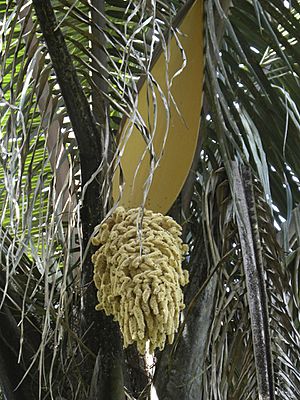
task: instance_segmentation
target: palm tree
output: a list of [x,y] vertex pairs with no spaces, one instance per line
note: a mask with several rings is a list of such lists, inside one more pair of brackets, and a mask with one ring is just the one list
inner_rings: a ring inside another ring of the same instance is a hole
[[93,274],[91,237],[95,227],[114,206],[111,198],[113,165],[118,161],[117,136],[124,115],[130,118],[135,107],[139,78],[147,79],[149,94],[154,92],[150,67],[159,47],[168,60],[168,39],[177,32],[172,23],[193,6],[194,0],[137,1],[107,0],[32,0],[0,0],[1,25],[0,114],[1,139],[0,200],[1,209],[0,320],[0,382],[5,399],[147,399],[154,386],[159,399],[213,400],[222,399],[300,399],[299,272],[299,183],[298,140],[300,132],[299,58],[300,4],[298,0],[206,0],[204,21],[205,43],[205,74],[200,132],[195,158],[184,186],[169,212],[183,227],[183,237],[190,250],[185,265],[191,276],[185,292],[186,309],[174,343],[155,353],[155,373],[147,360],[139,355],[133,344],[124,350],[118,324],[102,312],[95,311],[96,290],[92,282]]

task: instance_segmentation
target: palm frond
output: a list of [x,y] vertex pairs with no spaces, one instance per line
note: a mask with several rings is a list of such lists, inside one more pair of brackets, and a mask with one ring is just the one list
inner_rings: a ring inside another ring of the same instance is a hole
[[[255,362],[255,333],[247,273],[244,266],[245,252],[242,245],[240,211],[235,200],[233,160],[250,168],[253,181],[253,208],[256,214],[256,243],[260,243],[260,251],[261,278],[264,282],[270,347],[273,370],[267,379],[280,399],[299,399],[299,391],[299,252],[300,234],[299,211],[299,167],[297,150],[300,130],[299,66],[300,6],[297,0],[291,2],[258,0],[206,0],[206,75],[200,149],[194,164],[192,197],[180,211],[190,252],[187,264],[191,274],[191,283],[186,293],[187,305],[182,326],[174,345],[158,356],[155,381],[159,395],[170,394],[188,399],[191,394],[206,400],[224,398],[257,399],[259,391],[257,383],[263,374]],[[31,2],[0,0],[1,35],[0,46],[0,139],[1,153],[0,186],[1,229],[0,234],[0,286],[1,318],[11,321],[18,334],[14,339],[13,358],[20,361],[18,380],[23,380],[20,388],[28,382],[37,382],[32,398],[88,398],[89,388],[81,367],[90,356],[96,366],[96,357],[85,344],[85,335],[80,332],[81,266],[84,259],[79,210],[86,192],[82,187],[80,156],[73,125]],[[190,3],[178,0],[124,2],[108,0],[101,9],[97,0],[54,0],[52,4],[80,84],[97,127],[102,133],[101,167],[106,175],[99,192],[106,213],[111,206],[111,175],[120,158],[117,148],[118,133],[124,116],[140,127],[141,135],[147,144],[151,135],[143,130],[144,123],[135,112],[140,81],[147,82],[151,105],[156,95],[151,66],[160,50],[168,62],[168,39],[179,10]],[[7,346],[7,338],[0,328],[0,343]],[[191,348],[194,352],[188,360],[183,357]]]
[[[297,29],[299,25],[299,3],[295,2],[287,9],[282,2],[247,1],[235,2],[228,8],[228,1],[206,1],[206,79],[204,91],[204,116],[206,121],[202,123],[202,146],[195,178],[194,191],[189,212],[185,215],[188,226],[188,238],[204,237],[203,242],[210,243],[210,247],[199,246],[198,252],[191,251],[190,265],[199,262],[199,253],[206,252],[206,272],[202,278],[202,284],[213,281],[213,273],[224,256],[226,261],[218,268],[218,284],[211,301],[215,301],[214,312],[207,316],[211,321],[210,330],[203,326],[189,338],[188,333],[197,319],[186,316],[185,328],[180,333],[174,355],[175,359],[184,357],[180,350],[192,346],[199,336],[207,343],[207,360],[203,366],[202,360],[195,359],[203,350],[194,351],[190,361],[195,371],[200,368],[201,380],[198,374],[188,378],[186,382],[183,377],[188,368],[185,364],[180,373],[180,363],[174,363],[174,368],[165,380],[157,375],[157,386],[162,397],[175,395],[177,388],[176,383],[181,379],[190,390],[182,390],[181,397],[188,396],[197,385],[202,386],[202,399],[217,399],[221,398],[246,399],[258,398],[259,369],[255,367],[254,350],[257,337],[254,324],[249,315],[250,295],[243,266],[244,256],[237,227],[240,212],[234,201],[236,193],[232,160],[251,166],[255,189],[255,209],[258,215],[256,245],[261,241],[263,271],[261,276],[266,288],[266,303],[269,315],[265,320],[270,334],[272,358],[274,367],[274,394],[269,393],[269,399],[289,393],[290,398],[298,398],[299,379],[292,366],[297,364],[299,348],[297,306],[290,295],[298,277],[298,267],[296,221],[298,209],[292,212],[299,200],[297,156],[294,150],[299,134],[298,105],[299,67]],[[215,190],[211,202],[207,203],[211,177],[220,167],[225,168],[225,177]],[[169,364],[169,355],[161,354],[158,368]],[[274,225],[283,227],[283,239],[279,244]],[[290,261],[295,275],[293,279],[286,265],[286,260]],[[261,371],[272,387],[273,373],[270,369],[269,378]],[[291,220],[294,226],[291,236],[288,235]],[[196,303],[198,296],[194,294],[190,304]],[[217,196],[226,189],[226,198]],[[214,263],[210,264],[214,251],[215,255]],[[172,381],[172,374],[176,375],[176,382]],[[208,221],[207,228],[203,225],[203,221]],[[200,262],[197,268],[205,269]],[[282,252],[282,242],[287,253]],[[293,252],[290,244],[296,244]]]

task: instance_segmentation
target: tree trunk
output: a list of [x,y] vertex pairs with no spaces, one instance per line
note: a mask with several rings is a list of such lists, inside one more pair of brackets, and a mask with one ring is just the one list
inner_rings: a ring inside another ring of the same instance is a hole
[[31,382],[30,375],[26,377],[20,386],[18,386],[22,379],[26,371],[26,366],[22,363],[24,362],[18,363],[18,351],[20,344],[20,339],[19,330],[16,323],[7,306],[4,304],[0,312],[0,383],[5,397],[9,400],[27,400],[38,398],[37,384],[35,387]]
[[[96,121],[92,113],[79,81],[76,71],[62,33],[58,26],[50,0],[33,0],[34,6],[43,35],[45,40],[72,125],[78,145],[81,165],[82,199],[81,219],[83,247],[86,251],[82,266],[82,285],[83,289],[82,296],[81,329],[84,342],[95,356],[85,355],[82,372],[89,387],[93,375],[97,377],[97,388],[104,400],[124,400],[122,367],[123,363],[123,354],[118,325],[109,318],[102,312],[95,312],[96,298],[96,291],[93,281],[93,266],[91,260],[91,256],[94,250],[88,243],[95,226],[103,219],[103,206],[100,193],[103,180],[102,171],[98,171],[102,160],[101,132],[97,127]],[[100,367],[94,371],[96,356]]]
[[177,338],[175,338],[175,345],[169,346],[159,355],[154,378],[154,383],[159,399],[160,400],[199,400],[201,391],[202,381],[202,372],[206,356],[207,343],[214,309],[214,302],[217,280],[216,272],[207,285],[198,297],[197,293],[207,278],[206,272],[207,261],[205,256],[194,263],[190,276],[189,290],[185,297],[185,304],[193,303],[188,316],[185,311],[186,323],[178,343],[176,343]]
[[[38,348],[41,338],[39,334],[33,327],[33,325],[27,323],[26,317],[23,322],[24,326],[22,349],[22,355],[19,361],[19,350],[21,342],[21,333],[14,314],[16,306],[21,309],[21,299],[16,292],[13,292],[7,287],[6,297],[0,311],[0,384],[5,396],[9,400],[26,400],[38,398],[39,390],[38,378],[30,371],[23,381],[22,380]],[[6,277],[4,272],[0,270],[0,304],[2,304]],[[9,298],[14,298],[15,305],[10,302]],[[21,319],[17,311],[17,320]],[[45,349],[45,354],[47,353],[47,349]]]

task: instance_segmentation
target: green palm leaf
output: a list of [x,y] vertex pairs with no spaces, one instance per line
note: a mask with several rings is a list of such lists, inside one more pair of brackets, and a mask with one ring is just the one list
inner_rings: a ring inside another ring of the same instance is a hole
[[[300,241],[298,144],[300,130],[299,59],[300,1],[233,0],[205,0],[206,74],[199,148],[187,183],[171,211],[182,224],[191,251],[186,262],[192,280],[185,293],[187,305],[182,325],[174,344],[157,355],[154,382],[159,398],[204,399],[296,399],[300,398],[299,351],[299,245]],[[0,382],[9,398],[57,398],[86,399],[100,394],[103,370],[112,371],[90,343],[89,335],[93,337],[95,347],[109,348],[114,339],[98,333],[108,320],[93,313],[93,294],[90,290],[91,270],[87,273],[88,239],[80,212],[81,205],[90,196],[89,175],[82,175],[82,147],[65,97],[75,95],[61,88],[53,57],[47,46],[32,2],[0,0],[0,144],[1,148],[0,187],[1,228],[0,233]],[[150,67],[161,45],[167,56],[164,40],[185,1],[145,1],[52,0],[52,5],[81,89],[97,134],[102,135],[100,155],[91,149],[90,168],[102,172],[94,201],[98,214],[105,215],[111,208],[111,174],[119,156],[116,151],[117,135],[124,115],[133,118],[139,78],[149,82],[149,95],[153,94]],[[141,373],[143,362],[131,348],[126,355],[126,368],[116,362],[115,375],[107,379],[116,385],[115,400],[124,396],[120,370],[124,370],[127,397],[137,398],[148,381],[148,385],[139,398],[146,398],[150,383]],[[247,193],[247,186],[238,174],[246,168],[250,177],[251,201],[243,208],[237,195],[237,180]],[[82,296],[86,301],[89,292],[89,323],[84,330]],[[256,282],[249,272],[246,250],[249,243],[256,275]],[[253,298],[260,296],[261,308],[253,309]],[[12,362],[3,361],[4,350],[10,353]],[[95,218],[88,229],[90,234],[99,221]],[[116,360],[123,359],[123,352],[114,352]],[[260,365],[258,343],[265,361]],[[12,333],[10,346],[5,325]],[[260,318],[262,330],[257,332],[257,322]],[[17,389],[11,385],[12,370]],[[251,229],[244,231],[247,220]]]

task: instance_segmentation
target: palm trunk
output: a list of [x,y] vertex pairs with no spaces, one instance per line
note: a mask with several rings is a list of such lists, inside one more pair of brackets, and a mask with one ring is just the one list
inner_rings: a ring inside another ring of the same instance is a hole
[[[95,377],[94,365],[96,356],[100,366],[97,381],[98,391],[104,400],[124,400],[122,365],[123,361],[123,354],[118,325],[103,314],[95,311],[96,297],[96,290],[93,284],[93,266],[91,260],[93,250],[89,245],[89,240],[94,228],[103,218],[103,206],[100,194],[102,179],[102,174],[96,172],[100,165],[102,156],[101,133],[98,129],[86,97],[83,91],[62,33],[58,26],[50,0],[34,0],[33,3],[61,90],[73,128],[78,145],[81,165],[81,171],[82,191],[86,188],[81,211],[83,249],[87,249],[82,268],[82,291],[81,329],[85,344],[95,356],[95,358],[86,355],[82,372],[89,387],[93,373]],[[89,182],[94,173],[98,179],[93,179]]]
[[[0,304],[2,304],[3,296],[7,296],[0,310],[0,385],[7,400],[22,400],[37,399],[39,394],[39,386],[38,379],[31,370],[27,375],[27,370],[39,346],[41,338],[39,334],[33,327],[33,325],[27,323],[26,317],[24,321],[24,328],[23,337],[21,337],[21,331],[18,323],[20,319],[19,313],[16,310],[16,305],[21,309],[22,300],[16,292],[9,287],[5,295],[4,292],[6,277],[4,272],[0,270]],[[22,339],[22,355],[19,360],[19,350]],[[11,298],[14,299],[14,303],[9,302]],[[45,348],[45,354],[49,350]]]
[[[163,400],[166,399],[197,400],[201,399],[200,394],[202,390],[202,373],[206,357],[207,343],[214,311],[214,303],[217,281],[217,274],[214,274],[199,296],[197,293],[202,286],[206,279],[207,263],[206,255],[200,251],[197,258],[194,263],[190,272],[190,278],[189,289],[185,297],[186,304],[193,304],[188,313],[185,313],[186,323],[178,342],[175,341],[175,345],[169,346],[158,356],[158,361],[155,373],[154,383],[159,399]],[[202,244],[197,248],[202,249]]]

